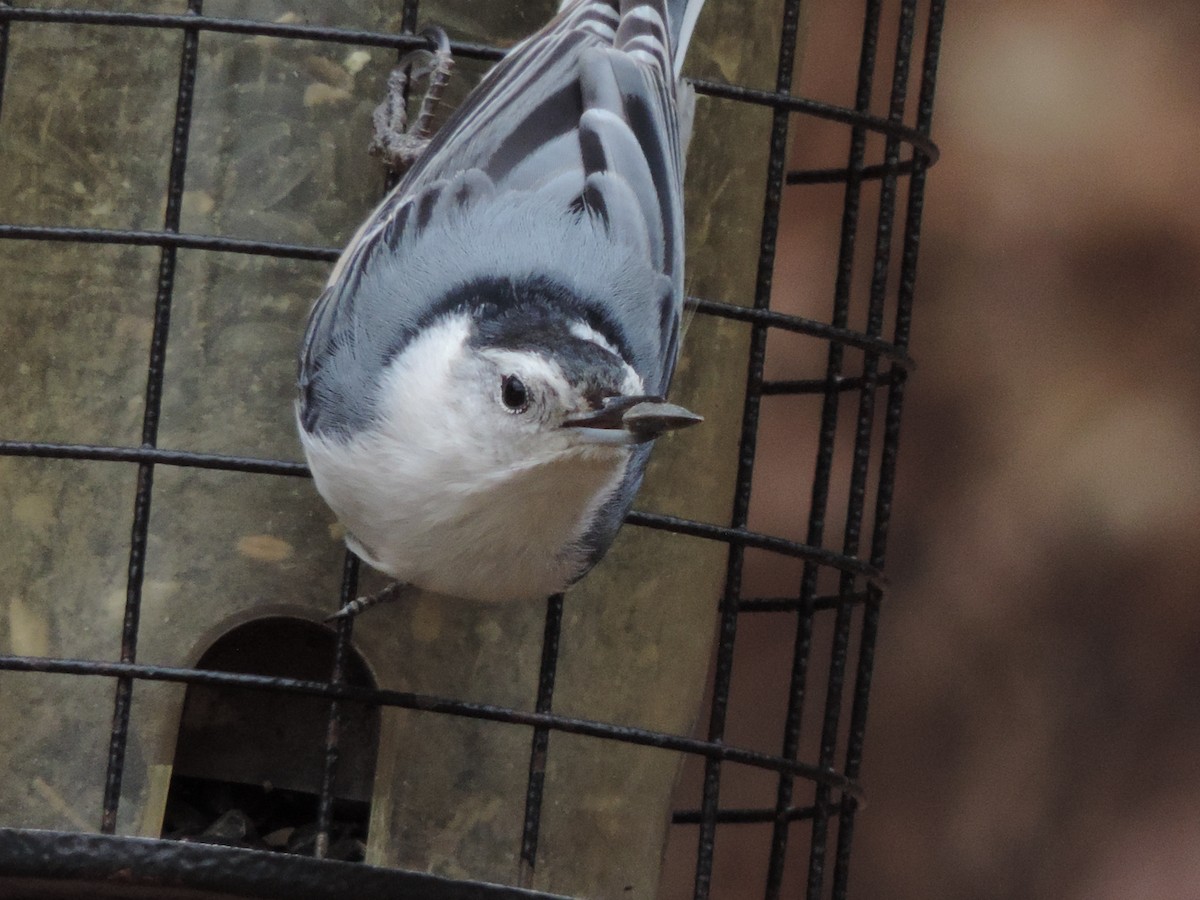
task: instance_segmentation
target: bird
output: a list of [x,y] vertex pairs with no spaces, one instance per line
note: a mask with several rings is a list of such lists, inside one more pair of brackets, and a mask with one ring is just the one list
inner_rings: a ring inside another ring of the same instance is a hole
[[[349,242],[311,311],[300,351],[295,412],[299,436],[316,488],[345,528],[345,544],[365,562],[396,581],[386,600],[409,588],[494,604],[556,596],[584,576],[608,551],[639,489],[655,438],[702,421],[700,416],[666,400],[679,352],[684,295],[683,174],[695,95],[679,73],[703,0],[564,0],[552,20],[501,58],[439,129]],[[352,601],[341,613],[353,615],[383,596]]]

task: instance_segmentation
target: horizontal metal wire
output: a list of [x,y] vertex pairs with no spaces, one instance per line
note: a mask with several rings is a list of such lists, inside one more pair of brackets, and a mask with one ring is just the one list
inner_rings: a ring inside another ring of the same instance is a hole
[[[816,806],[786,807],[781,816],[774,808],[731,808],[717,809],[716,818],[717,824],[773,824],[778,821],[789,822],[811,820],[816,814]],[[675,810],[672,815],[672,825],[696,825],[702,823],[702,810]],[[830,815],[836,815],[839,811],[840,807],[832,804],[826,812]]]
[[88,227],[0,224],[0,239],[29,240],[53,242],[72,242],[92,244],[145,246],[179,248],[327,262],[335,262],[342,251],[331,248],[229,237],[162,231],[115,229]]
[[[847,182],[856,175],[860,181],[880,180],[889,176],[911,175],[915,168],[918,160],[908,159],[894,165],[886,163],[861,167],[857,169],[841,167],[789,171],[784,178],[787,185],[801,185],[843,183]],[[925,165],[929,164],[928,159],[921,161]]]
[[539,728],[683,753],[793,775],[861,798],[861,787],[836,771],[731,745],[552,713],[538,713],[411,692],[367,688],[353,685],[220,671],[91,660],[2,655],[0,659],[0,671],[120,677],[149,681],[242,688],[348,701]]
[[0,456],[134,463],[148,463],[226,471],[306,477],[310,477],[308,468],[304,463],[264,458],[238,456],[146,447],[128,447],[5,440],[0,440]]
[[706,95],[769,107],[778,110],[796,113],[858,127],[884,135],[910,145],[925,159],[927,165],[933,165],[938,160],[940,152],[936,144],[924,134],[900,122],[875,116],[837,105],[780,92],[761,90],[718,82],[697,79],[690,82],[697,92]]
[[[213,32],[350,44],[404,50],[427,46],[427,40],[418,36],[338,28],[192,15],[180,15],[64,9],[55,10],[14,8],[0,5],[0,22],[26,22],[160,28],[189,28]],[[761,90],[702,79],[692,79],[691,83],[698,94],[768,107],[861,127],[907,143],[931,165],[937,161],[940,152],[934,142],[916,129],[897,122],[836,105],[779,92]],[[453,54],[466,58],[497,60],[503,56],[505,49],[473,42],[451,41]]]
[[864,577],[881,588],[886,586],[887,581],[879,569],[855,558],[845,556],[822,548],[809,546],[785,539],[746,530],[697,522],[665,515],[634,511],[628,515],[626,522],[697,537],[706,538],[745,548],[765,550],[789,557],[808,560],[837,569],[845,573]]
[[[21,22],[172,29],[192,28],[210,32],[368,46],[404,51],[428,46],[428,40],[420,35],[381,32],[301,24],[287,24],[262,20],[226,18],[206,15],[149,13],[76,9],[43,9],[0,6],[0,22]],[[455,54],[469,58],[498,59],[506,51],[487,44],[456,41],[451,45]]]
[[850,593],[820,596],[814,597],[809,605],[797,597],[745,598],[738,602],[739,612],[756,613],[801,612],[810,610],[814,612],[830,610],[849,605],[859,605],[867,601],[868,594],[865,590]]
[[725,318],[815,337],[835,343],[875,353],[906,369],[915,369],[915,363],[905,350],[885,340],[803,317],[784,314],[768,309],[745,307],[693,297],[688,297],[687,304],[699,313],[720,316]]
[[[160,231],[51,226],[0,224],[0,239],[26,240],[96,244],[170,247],[326,262],[335,262],[341,253],[338,249],[239,238]],[[915,368],[915,364],[907,352],[884,340],[807,318],[690,296],[686,305],[700,314],[755,324],[819,338],[878,354],[907,369]]]
[[[304,463],[278,460],[146,447],[123,447],[24,441],[0,440],[0,456],[136,463],[148,463],[239,472],[309,477],[309,470]],[[861,576],[881,587],[887,583],[877,568],[861,560],[765,534],[660,514],[634,511],[625,519],[629,524],[707,539],[813,561],[852,575]]]
[[[831,378],[820,378],[764,381],[761,392],[764,396],[779,395],[783,396],[812,394],[823,395],[830,392],[848,392],[859,391],[868,387],[868,381],[860,376],[835,376]],[[889,387],[905,377],[906,372],[900,368],[887,370],[869,381],[870,386],[875,389]]]

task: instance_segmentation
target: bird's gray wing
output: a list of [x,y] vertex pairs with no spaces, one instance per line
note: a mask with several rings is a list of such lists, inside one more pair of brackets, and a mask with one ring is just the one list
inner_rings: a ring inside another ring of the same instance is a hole
[[682,295],[682,168],[675,90],[663,0],[576,0],[540,31],[510,51],[443,126],[424,155],[364,224],[343,254],[311,315],[300,362],[300,414],[305,429],[349,432],[371,420],[372,380],[446,296],[484,274],[513,279],[539,273],[555,276],[583,297],[603,292],[609,320],[629,325],[619,337],[651,391],[665,391],[675,360]]

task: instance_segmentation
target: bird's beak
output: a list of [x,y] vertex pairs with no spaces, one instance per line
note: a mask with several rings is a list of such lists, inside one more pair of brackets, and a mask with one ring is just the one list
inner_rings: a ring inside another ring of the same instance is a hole
[[625,444],[646,442],[655,439],[667,431],[686,427],[703,422],[702,417],[680,406],[668,403],[662,397],[647,395],[609,397],[601,409],[577,414],[566,419],[562,426],[577,429],[589,439],[597,443]]

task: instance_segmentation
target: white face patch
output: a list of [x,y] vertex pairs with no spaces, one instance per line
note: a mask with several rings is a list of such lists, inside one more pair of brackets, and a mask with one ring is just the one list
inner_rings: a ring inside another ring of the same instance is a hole
[[593,343],[612,354],[620,359],[620,355],[608,339],[585,322],[575,320],[570,324],[569,329],[572,335],[579,339]]
[[436,321],[414,339],[386,368],[382,377],[379,400],[386,418],[399,412],[412,423],[420,423],[425,416],[437,417],[461,395],[461,385],[455,381],[455,368],[462,356],[469,333],[469,321],[465,315],[453,315]]

